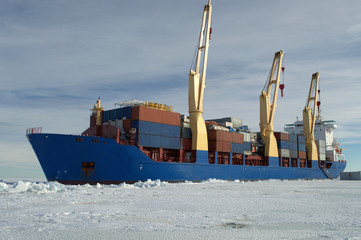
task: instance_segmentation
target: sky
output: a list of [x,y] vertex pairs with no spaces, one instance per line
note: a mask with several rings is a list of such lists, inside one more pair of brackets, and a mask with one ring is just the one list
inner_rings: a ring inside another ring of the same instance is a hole
[[[43,173],[34,153],[25,136],[26,129],[32,127],[43,127],[43,132],[71,134],[79,134],[88,128],[90,109],[99,96],[106,109],[114,108],[114,103],[133,99],[152,101],[174,106],[177,112],[187,114],[188,75],[198,39],[202,13],[206,0],[163,1],[117,0],[98,1],[94,0],[55,1],[39,0],[1,0],[0,5],[0,94],[2,102],[0,120],[0,177],[44,177]],[[340,1],[336,0],[302,1],[287,0],[273,1],[244,1],[213,0],[212,37],[210,43],[204,102],[204,119],[231,116],[239,118],[254,131],[259,131],[259,97],[268,75],[275,52],[284,49],[284,98],[278,98],[274,122],[275,131],[283,131],[284,124],[293,123],[297,116],[301,119],[308,92],[312,74],[320,71],[321,111],[322,118],[336,121],[338,127],[334,133],[344,150],[348,163],[346,170],[351,171],[361,170],[360,152],[361,146],[361,14],[361,5],[358,0]]]

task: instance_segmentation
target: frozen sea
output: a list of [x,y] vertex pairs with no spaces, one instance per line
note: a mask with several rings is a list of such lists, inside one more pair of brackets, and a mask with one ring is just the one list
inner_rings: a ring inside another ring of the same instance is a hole
[[238,181],[224,181],[212,179],[198,183],[187,182],[181,183],[171,183],[156,181],[139,182],[134,184],[106,185],[64,185],[54,182],[2,179],[0,183],[0,239],[158,239],[357,239],[361,239],[361,181],[319,180],[280,181],[276,180],[248,182]]

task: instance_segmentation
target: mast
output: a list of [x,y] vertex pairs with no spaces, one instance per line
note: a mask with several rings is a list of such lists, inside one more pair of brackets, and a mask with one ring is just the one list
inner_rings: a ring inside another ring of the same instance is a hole
[[189,89],[188,98],[189,108],[190,122],[192,134],[192,153],[193,157],[198,158],[199,154],[207,155],[207,158],[202,157],[202,159],[207,159],[208,163],[208,145],[207,133],[205,123],[203,117],[203,103],[205,82],[207,65],[208,53],[209,42],[210,34],[211,16],[212,8],[211,1],[209,0],[207,5],[205,5],[203,11],[201,27],[199,39],[197,47],[197,53],[195,67],[194,69],[190,69],[189,78]]
[[319,82],[319,73],[317,72],[312,75],[310,86],[309,94],[306,103],[306,105],[303,111],[303,134],[305,138],[306,144],[307,156],[308,160],[318,161],[318,155],[317,148],[315,142],[314,130],[315,126],[316,118],[316,111],[317,97]]
[[[282,50],[275,53],[275,54],[271,70],[265,86],[260,96],[260,129],[262,138],[265,144],[265,152],[264,156],[271,157],[278,157],[278,152],[277,143],[276,139],[274,135],[273,120],[275,112],[276,107],[277,97],[280,80],[280,75],[284,51]],[[273,92],[271,91],[273,86]],[[271,102],[271,97],[272,99],[272,105]]]

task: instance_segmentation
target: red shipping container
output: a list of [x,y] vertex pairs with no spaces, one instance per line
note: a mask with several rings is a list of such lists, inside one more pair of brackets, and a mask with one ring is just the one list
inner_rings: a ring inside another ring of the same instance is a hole
[[217,151],[222,151],[222,143],[221,141],[209,140],[208,143],[208,150],[210,151],[219,152]]
[[243,144],[244,142],[244,135],[241,133],[232,132],[231,134],[232,136],[232,143],[238,143]]
[[305,159],[306,157],[306,152],[302,151],[299,151],[298,153],[298,157],[302,159]]
[[218,130],[209,130],[208,133],[208,140],[217,141],[232,142],[232,133],[230,132]]
[[214,141],[219,140],[219,136],[217,135],[219,131],[213,130],[209,130],[208,133],[208,140],[210,140]]
[[178,113],[161,110],[152,108],[149,108],[142,105],[135,107],[132,108],[132,114],[131,116],[132,120],[139,120],[152,122],[157,123],[167,124],[171,125],[180,126],[180,114]]
[[183,150],[187,151],[191,151],[192,143],[192,139],[183,139]]
[[223,131],[222,135],[224,136],[223,139],[223,141],[230,143],[232,142],[232,137],[233,133],[231,132]]
[[231,151],[231,142],[222,142],[222,152],[230,153]]
[[208,147],[209,151],[223,152],[227,152],[227,153],[231,152],[231,144],[230,142],[218,141],[213,140],[209,140],[208,143]]
[[274,132],[274,136],[275,136],[277,140],[285,141],[289,141],[289,134],[284,132]]
[[129,132],[131,128],[131,119],[124,119],[123,122],[123,129],[127,132]]
[[90,126],[96,126],[96,115],[91,115],[90,118]]

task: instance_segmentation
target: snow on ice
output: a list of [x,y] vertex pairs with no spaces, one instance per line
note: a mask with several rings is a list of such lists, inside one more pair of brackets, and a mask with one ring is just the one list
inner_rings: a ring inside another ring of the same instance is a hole
[[133,184],[107,185],[63,185],[56,182],[18,181],[0,180],[0,239],[324,239],[361,239],[361,181],[317,180],[282,181],[276,180],[249,182],[211,179],[198,183],[191,182],[173,183],[150,180]]

